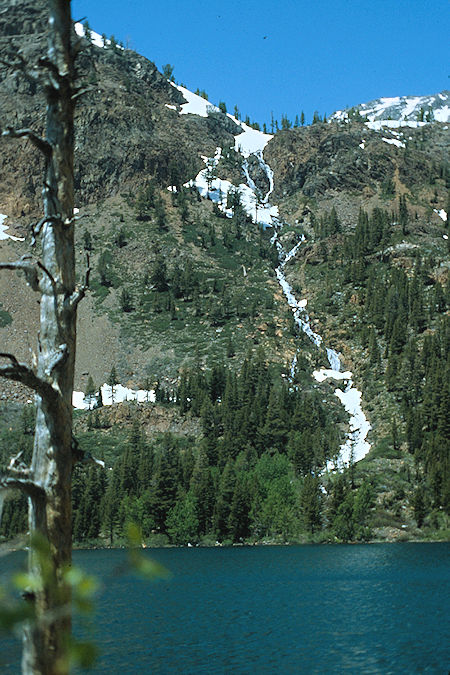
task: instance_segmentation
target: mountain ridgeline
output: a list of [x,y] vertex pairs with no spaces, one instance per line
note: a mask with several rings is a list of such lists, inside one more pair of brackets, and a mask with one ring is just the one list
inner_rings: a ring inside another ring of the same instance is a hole
[[[80,24],[75,28],[84,48],[77,61],[80,82],[86,87],[78,106],[76,125],[77,252],[80,277],[88,254],[92,270],[89,297],[80,305],[75,389],[86,393],[84,409],[75,411],[75,445],[104,460],[107,468],[77,466],[73,487],[73,537],[81,545],[122,543],[129,520],[138,523],[148,544],[447,539],[450,504],[449,411],[450,294],[448,225],[450,178],[448,158],[448,91],[429,97],[400,97],[363,104],[307,126],[284,119],[271,135],[227,112],[224,102],[217,107],[164,76],[145,58]],[[29,250],[29,223],[39,217],[39,158],[25,140],[17,145],[1,137],[0,168],[0,260],[15,259]],[[29,361],[37,319],[36,300],[24,280],[0,275],[0,350]],[[0,1],[0,38],[31,64],[39,56],[46,29],[38,3]],[[8,462],[11,446],[30,455],[34,414],[26,391],[0,380],[0,461]],[[0,124],[37,129],[43,124],[42,100],[32,85],[7,65],[0,65]],[[0,536],[9,539],[26,529],[26,503],[12,494],[4,504]],[[146,401],[104,405],[98,388],[106,382],[114,390],[118,383],[151,393]]]

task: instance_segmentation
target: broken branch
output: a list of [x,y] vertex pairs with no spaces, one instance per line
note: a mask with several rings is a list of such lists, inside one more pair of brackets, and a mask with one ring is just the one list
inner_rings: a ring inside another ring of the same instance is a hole
[[35,372],[27,365],[19,362],[13,354],[7,353],[0,353],[0,357],[12,361],[9,365],[0,366],[0,377],[4,377],[11,380],[19,382],[33,390],[42,397],[52,400],[58,396],[57,391],[49,383],[37,376]]
[[35,225],[32,223],[30,226],[32,236],[31,245],[33,248],[36,243],[36,238],[40,233],[41,230],[45,223],[57,223],[61,221],[61,217],[59,213],[55,215],[51,215],[45,216]]
[[70,303],[73,308],[76,308],[80,301],[84,298],[89,287],[89,280],[91,271],[89,254],[87,252],[86,257],[86,262],[87,266],[86,268],[84,284],[76,291],[72,294],[70,299]]
[[27,479],[12,477],[2,476],[0,479],[0,488],[7,489],[7,490],[14,489],[18,489],[24,492],[27,496],[34,497],[41,497],[45,495],[45,492],[42,486],[29,479]]
[[2,136],[6,137],[15,138],[26,138],[36,147],[48,158],[52,155],[52,147],[50,143],[45,139],[41,137],[32,130],[30,129],[13,129],[12,127],[8,127],[2,132]]
[[29,255],[24,255],[18,260],[20,261],[0,263],[0,269],[19,270],[23,271],[27,282],[34,291],[39,291],[39,280],[36,268],[36,264]]

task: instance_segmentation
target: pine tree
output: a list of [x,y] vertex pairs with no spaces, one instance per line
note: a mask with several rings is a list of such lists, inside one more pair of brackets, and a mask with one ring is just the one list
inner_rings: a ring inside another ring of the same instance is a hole
[[396,417],[394,416],[391,421],[391,431],[392,445],[395,452],[398,452],[400,448],[399,435]]
[[270,392],[265,422],[261,432],[261,448],[266,449],[274,448],[281,452],[285,451],[288,432],[288,421],[286,417],[286,411],[281,404],[280,398],[278,393],[273,386]]
[[416,489],[413,498],[413,502],[414,516],[416,520],[418,528],[421,528],[424,522],[425,517],[427,513],[426,500],[425,495],[425,491],[423,485],[419,485]]
[[238,471],[237,473],[235,486],[231,503],[228,527],[234,542],[242,541],[248,537],[250,533],[250,515],[251,501],[248,486],[248,479],[247,474],[243,471]]
[[111,388],[111,399],[112,403],[115,403],[114,399],[115,387],[118,383],[117,375],[116,370],[114,365],[113,365],[109,375],[107,383]]
[[309,532],[313,533],[319,529],[321,525],[321,507],[320,488],[318,479],[310,474],[305,476],[300,497],[300,502],[303,520],[306,528]]
[[176,544],[186,545],[189,543],[196,542],[198,538],[199,528],[199,522],[197,516],[197,500],[190,491],[187,495],[180,494],[177,499],[176,504],[169,510],[167,518],[167,531],[172,542]]
[[85,398],[86,400],[87,398],[89,410],[95,400],[95,395],[96,391],[94,383],[92,378],[90,374],[89,376],[87,382],[85,394]]
[[216,502],[214,507],[213,522],[214,529],[220,538],[228,537],[229,529],[231,505],[234,491],[235,481],[234,463],[230,458],[226,463],[219,480]]
[[84,249],[89,252],[93,250],[93,246],[92,239],[91,235],[89,231],[85,229],[83,233],[83,241]]
[[196,500],[197,504],[196,510],[199,532],[204,534],[212,531],[213,523],[214,508],[216,496],[216,487],[213,479],[212,470],[208,458],[201,447],[193,469],[190,484],[190,491]]
[[231,336],[229,336],[227,342],[226,350],[226,354],[227,358],[233,358],[235,355],[235,349]]
[[150,276],[150,281],[158,292],[162,292],[167,290],[168,284],[167,270],[166,265],[164,259],[159,252],[156,257],[152,272]]
[[402,229],[402,234],[405,235],[408,233],[407,227],[409,218],[408,210],[406,202],[406,197],[407,196],[403,195],[399,197],[399,222]]
[[162,71],[163,75],[167,80],[174,81],[174,77],[173,74],[174,70],[174,66],[168,63],[164,65],[163,64]]
[[376,367],[380,365],[381,358],[375,329],[373,326],[370,331],[369,342],[370,365]]

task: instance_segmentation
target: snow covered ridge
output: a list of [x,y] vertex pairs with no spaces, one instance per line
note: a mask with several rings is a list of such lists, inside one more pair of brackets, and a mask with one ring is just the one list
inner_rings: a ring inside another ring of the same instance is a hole
[[347,121],[351,115],[351,111],[358,111],[361,116],[366,118],[367,122],[374,123],[380,122],[384,126],[390,126],[387,122],[397,122],[397,126],[410,126],[410,123],[417,123],[417,126],[435,121],[446,123],[450,121],[450,91],[446,90],[436,94],[427,96],[404,96],[388,98],[382,98],[358,105],[350,109],[337,111],[331,115],[330,120]]
[[[89,28],[91,43],[96,46],[102,48],[111,46],[111,39],[106,39],[104,40],[102,36]],[[86,35],[86,29],[84,25],[79,22],[75,22],[74,26],[76,34],[80,37],[84,37],[88,38]],[[121,45],[115,44],[116,48],[122,50],[125,48]]]
[[[262,151],[267,144],[273,137],[273,135],[266,134],[251,127],[236,118],[229,113],[225,113],[236,125],[242,129],[242,132],[235,137],[235,150],[239,152],[246,158],[259,151]],[[220,109],[202,97],[192,92],[180,85],[170,82],[171,85],[182,93],[187,102],[181,105],[180,114],[194,114],[203,117],[207,117],[211,112],[220,113]]]
[[[235,136],[235,151],[240,153],[243,158],[243,170],[247,183],[242,182],[237,188],[243,208],[253,221],[265,227],[273,227],[273,219],[278,218],[278,207],[270,205],[268,200],[273,188],[273,173],[263,159],[263,150],[273,136],[254,129],[228,113],[226,114],[242,131]],[[188,182],[186,186],[197,188],[201,195],[216,203],[221,211],[231,218],[233,213],[231,209],[227,207],[227,196],[229,192],[236,189],[232,183],[217,176],[215,170],[221,158],[222,150],[219,146],[214,157],[202,157],[207,167],[200,171],[196,177]],[[202,97],[171,81],[171,85],[182,93],[187,102],[181,105],[180,115],[191,114],[206,117],[212,112],[221,113],[218,108]],[[269,192],[262,198],[257,196],[257,189],[249,174],[247,160],[253,154],[269,179]],[[166,104],[172,110],[173,106]],[[168,190],[174,189],[169,185]]]

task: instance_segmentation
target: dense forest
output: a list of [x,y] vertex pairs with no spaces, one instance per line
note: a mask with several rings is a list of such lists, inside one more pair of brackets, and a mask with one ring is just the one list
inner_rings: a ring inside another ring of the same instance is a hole
[[[196,368],[182,374],[175,403],[164,402],[165,406],[176,405],[183,411],[199,417],[203,434],[201,440],[164,435],[150,442],[144,438],[138,421],[133,422],[122,452],[109,472],[99,467],[76,467],[73,489],[73,517],[74,537],[77,542],[93,542],[102,536],[104,542],[112,545],[123,539],[127,522],[133,521],[141,527],[144,539],[157,535],[156,541],[183,544],[200,542],[238,542],[271,538],[288,541],[319,532],[325,524],[335,529],[339,538],[370,537],[367,519],[373,496],[370,485],[365,483],[356,490],[349,476],[340,475],[329,485],[329,496],[320,481],[320,471],[328,459],[336,456],[340,447],[336,424],[316,390],[303,391],[295,382],[279,384],[260,350],[255,356],[246,358],[238,374],[223,366],[216,366],[206,373]],[[12,500],[6,503],[2,534],[12,536],[24,528],[26,504]],[[19,442],[27,447],[29,409],[25,410]],[[102,426],[99,410],[89,413],[88,428]],[[89,431],[82,440],[89,443]],[[322,503],[327,494],[327,507]]]
[[[309,362],[300,352],[294,373],[271,362],[261,347],[249,351],[242,362],[236,361],[231,336],[221,361],[214,361],[205,369],[199,360],[181,371],[176,388],[156,387],[156,405],[168,411],[176,408],[182,417],[198,420],[200,433],[181,436],[172,433],[145,435],[140,424],[139,407],[151,404],[130,405],[130,424],[105,467],[77,465],[73,489],[73,530],[76,543],[116,545],[124,541],[127,522],[139,524],[144,541],[156,544],[202,544],[273,541],[341,541],[370,539],[376,519],[377,477],[355,465],[340,473],[324,471],[328,461],[335,460],[344,439],[345,415],[340,407],[331,405],[309,375]],[[387,264],[398,227],[406,228],[401,215],[377,209],[370,214],[361,211],[355,231],[344,233],[335,211],[312,221],[326,271],[327,302],[333,302],[333,284],[357,297],[356,336],[364,357],[360,377],[368,400],[384,390],[391,399],[388,443],[398,457],[402,443],[410,458],[396,499],[407,498],[419,529],[426,521],[438,527],[439,513],[450,513],[449,421],[449,383],[450,323],[446,310],[450,302],[448,282],[444,288],[432,274],[437,262],[413,248],[410,269]],[[168,271],[161,256],[156,257],[153,272],[153,296],[160,298],[154,312],[173,312],[170,301],[161,303],[161,297],[193,298],[202,282],[198,274],[186,275],[177,267]],[[101,407],[83,414],[86,423],[74,442],[89,454],[95,435],[111,427]],[[31,407],[23,409],[20,429],[2,431],[3,455],[12,442],[27,455],[30,451],[33,424]],[[5,502],[1,534],[10,538],[26,528],[26,504],[17,498]],[[332,312],[339,317],[347,303],[331,305]],[[96,453],[102,455],[102,442],[96,444]]]

